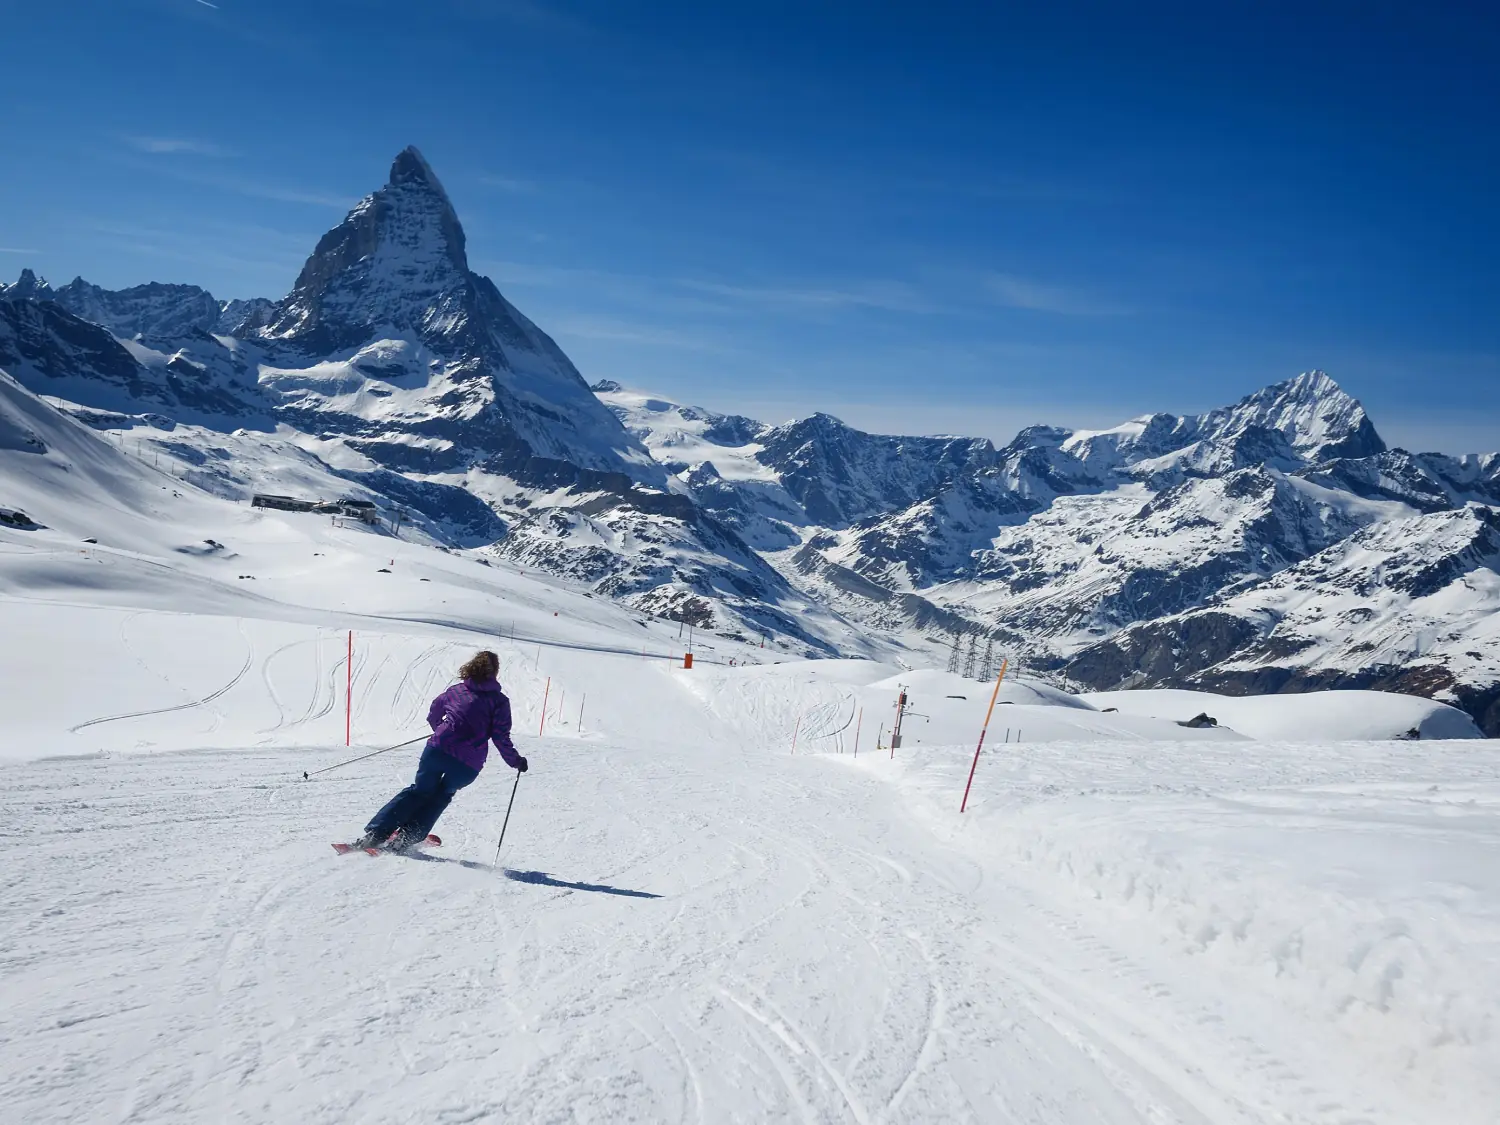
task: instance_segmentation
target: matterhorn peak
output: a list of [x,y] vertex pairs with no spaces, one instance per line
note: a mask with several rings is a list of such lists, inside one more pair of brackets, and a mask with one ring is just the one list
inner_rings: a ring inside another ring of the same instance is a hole
[[440,350],[441,340],[462,327],[472,306],[473,278],[468,269],[464,233],[449,198],[427,162],[415,147],[407,147],[393,160],[388,184],[358,202],[339,225],[323,236],[263,336],[295,342],[316,353],[360,346],[368,340],[373,326],[419,335]]
[[415,146],[409,146],[395,156],[389,176],[389,185],[394,186],[413,184],[431,188],[446,198],[446,194],[430,165]]

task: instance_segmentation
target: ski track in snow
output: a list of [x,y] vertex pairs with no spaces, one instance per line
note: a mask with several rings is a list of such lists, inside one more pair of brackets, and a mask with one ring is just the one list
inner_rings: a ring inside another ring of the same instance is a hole
[[[228,682],[207,695],[180,703],[159,708],[93,718],[68,728],[71,734],[103,724],[155,716],[207,706],[237,686],[242,681],[254,662],[254,650],[243,634],[242,622],[240,632],[246,646],[244,663]],[[127,650],[131,647],[127,635],[128,624],[135,614],[121,622],[121,637]],[[208,729],[217,729],[218,721],[223,716],[218,716]],[[150,667],[143,662],[141,667]]]
[[903,817],[889,782],[813,760],[789,772],[760,754],[611,746],[579,750],[528,745],[539,768],[522,782],[504,864],[544,864],[558,879],[661,894],[657,900],[543,887],[500,877],[486,852],[503,810],[503,779],[492,774],[458,800],[445,823],[444,863],[331,856],[315,825],[356,823],[392,788],[394,769],[364,770],[327,785],[293,782],[305,754],[295,750],[190,753],[14,766],[0,801],[8,852],[3,960],[11,1003],[0,1020],[0,1096],[22,1120],[543,1120],[1070,1121],[1220,1123],[1404,1121],[1400,1110],[1346,1088],[1235,1025],[1232,1012],[1158,977],[1101,926],[1007,878],[1003,866],[952,851]]

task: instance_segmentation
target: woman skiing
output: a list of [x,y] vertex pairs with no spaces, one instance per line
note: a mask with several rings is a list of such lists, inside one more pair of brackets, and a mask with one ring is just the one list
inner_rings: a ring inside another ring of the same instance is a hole
[[523,773],[529,768],[526,758],[518,754],[510,736],[512,721],[510,702],[497,681],[499,662],[495,652],[480,651],[459,669],[460,682],[448,688],[431,703],[427,720],[433,732],[425,745],[413,783],[395,796],[372,817],[356,847],[404,850],[424,841],[459,789],[473,783],[486,762],[489,741],[493,741],[506,764]]

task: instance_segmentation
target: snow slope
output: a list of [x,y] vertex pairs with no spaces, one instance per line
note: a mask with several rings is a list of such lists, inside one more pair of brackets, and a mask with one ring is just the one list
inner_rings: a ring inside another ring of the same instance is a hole
[[[347,836],[409,775],[413,752],[395,752],[307,782],[300,775],[402,735],[476,635],[356,633],[356,748],[339,742],[339,635],[239,619],[3,602],[7,633],[29,613],[46,668],[5,668],[50,705],[4,731],[35,755],[97,744],[105,753],[12,762],[4,767],[0,936],[8,999],[0,1014],[0,1097],[22,1119],[390,1121],[466,1119],[1148,1122],[1489,1122],[1499,1089],[1494,1019],[1500,961],[1500,885],[1486,856],[1500,840],[1499,762],[1486,744],[1276,746],[1178,728],[1181,742],[1096,731],[1087,741],[990,743],[966,818],[955,812],[971,749],[925,741],[888,753],[841,754],[827,733],[790,751],[788,726],[844,696],[888,701],[898,679],[929,695],[955,683],[848,661],[692,670],[610,653],[499,645],[531,770],[521,785],[500,868],[491,865],[510,780],[494,769],[461,795],[441,826],[446,845],[427,859],[334,857],[326,841]],[[56,670],[70,643],[92,630],[123,686],[118,699]],[[1021,684],[1006,712],[1117,719]],[[551,687],[548,734],[537,738],[542,676]],[[119,716],[131,688],[158,713]],[[588,692],[582,736],[570,701]]]
[[1415,729],[1422,738],[1455,739],[1484,737],[1468,715],[1449,705],[1422,697],[1375,691],[1343,690],[1288,695],[1236,697],[1175,689],[1091,693],[1078,697],[1101,709],[1115,708],[1122,714],[1186,721],[1206,712],[1221,724],[1251,738],[1278,741],[1304,741],[1328,739],[1371,740],[1402,738]]
[[[181,486],[173,497],[148,467],[27,396],[7,414],[0,484],[15,491],[35,459],[75,492],[31,491],[37,530],[0,526],[0,778],[1,1102],[26,1122],[694,1120],[1145,1122],[1492,1122],[1499,1092],[1500,890],[1489,858],[1500,839],[1500,760],[1489,742],[1275,744],[1096,707],[1029,679],[1004,685],[966,816],[955,811],[991,688],[937,672],[848,660],[804,662],[714,636],[686,671],[675,629],[557,578],[301,515],[251,510]],[[504,769],[488,769],[441,822],[445,846],[428,858],[335,857],[327,842],[348,836],[409,776],[417,751],[401,749],[304,781],[307,773],[419,734],[425,704],[478,645],[496,648],[531,770],[521,784],[499,867],[493,851],[511,786]],[[901,750],[877,749],[903,686],[914,707]],[[353,747],[343,746],[345,683],[353,680]]]

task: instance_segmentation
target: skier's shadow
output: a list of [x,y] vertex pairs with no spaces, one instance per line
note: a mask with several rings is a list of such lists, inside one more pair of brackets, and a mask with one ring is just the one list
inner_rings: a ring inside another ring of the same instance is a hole
[[[501,875],[512,881],[557,888],[641,899],[659,899],[664,896],[653,893],[605,885],[564,881],[539,871],[523,871],[507,868],[500,868]],[[494,867],[483,862],[450,858],[413,850],[401,854],[406,858],[427,862],[454,864],[469,870],[484,871],[495,871]]]
[[556,888],[581,891],[642,899],[658,899],[663,896],[657,894],[605,885],[563,881],[540,871],[521,871],[505,868],[501,870],[505,878],[514,881]]

